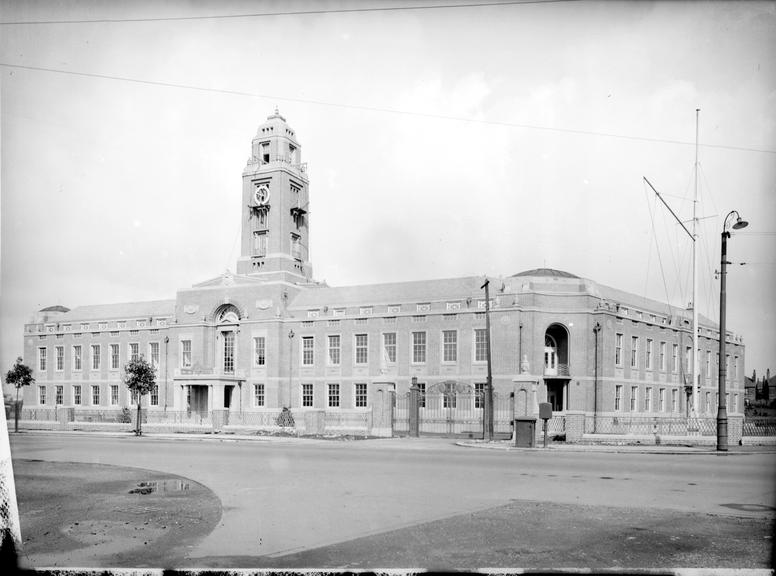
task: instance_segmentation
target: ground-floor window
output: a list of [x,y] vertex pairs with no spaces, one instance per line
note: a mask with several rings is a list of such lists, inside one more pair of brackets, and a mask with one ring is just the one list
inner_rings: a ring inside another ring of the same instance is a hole
[[634,412],[638,411],[638,386],[631,386],[630,408],[630,412]]
[[158,385],[154,385],[151,391],[150,396],[150,405],[155,406],[159,406]]
[[110,404],[113,405],[118,405],[119,401],[119,386],[117,385],[111,385],[111,389]]
[[652,412],[652,387],[646,387],[645,391],[644,402],[644,408],[645,412]]
[[92,405],[99,405],[100,403],[100,387],[97,385],[93,385],[92,388]]
[[328,407],[340,407],[340,384],[328,384]]
[[485,389],[486,383],[474,383],[474,389],[475,393],[474,404],[475,408],[480,409],[484,407],[484,399]]
[[254,407],[263,407],[265,404],[265,395],[264,384],[254,384]]
[[313,384],[302,384],[302,407],[313,407]]
[[39,386],[39,404],[41,405],[45,405],[46,401],[46,387],[44,386]]
[[58,406],[63,404],[63,391],[64,387],[62,386],[56,386],[56,393],[55,402]]
[[74,385],[73,388],[73,401],[74,405],[81,405],[81,385]]
[[367,407],[368,402],[367,391],[367,383],[356,383],[354,393],[355,391],[355,407]]
[[622,385],[616,385],[615,388],[614,411],[621,411],[622,397]]

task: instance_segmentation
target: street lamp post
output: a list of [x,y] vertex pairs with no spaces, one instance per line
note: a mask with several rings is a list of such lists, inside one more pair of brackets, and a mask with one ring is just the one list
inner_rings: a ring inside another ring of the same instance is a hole
[[725,358],[726,334],[726,278],[727,252],[727,238],[731,236],[728,230],[730,217],[735,215],[736,221],[732,224],[732,228],[737,230],[745,227],[749,224],[742,219],[737,211],[733,210],[725,218],[721,235],[720,304],[719,339],[718,386],[717,439],[717,451],[728,451],[728,421],[726,407],[726,374],[727,370]]

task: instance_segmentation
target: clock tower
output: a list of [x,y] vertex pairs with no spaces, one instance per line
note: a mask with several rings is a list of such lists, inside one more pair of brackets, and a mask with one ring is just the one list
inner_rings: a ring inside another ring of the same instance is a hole
[[260,127],[252,141],[252,152],[242,175],[242,221],[241,254],[237,264],[237,273],[261,277],[269,281],[312,282],[312,267],[309,260],[309,248],[308,179],[305,165],[301,161],[301,148],[292,129],[276,109]]

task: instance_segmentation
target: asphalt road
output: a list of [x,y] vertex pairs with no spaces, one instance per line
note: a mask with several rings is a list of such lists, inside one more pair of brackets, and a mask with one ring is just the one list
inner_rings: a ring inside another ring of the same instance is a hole
[[[397,439],[360,441],[207,441],[26,433],[11,436],[13,460],[37,459],[49,462],[82,462],[138,468],[190,479],[211,490],[221,500],[222,516],[215,529],[187,549],[183,563],[190,566],[398,567],[529,566],[698,566],[767,567],[773,562],[771,532],[776,506],[776,454],[635,454],[588,452],[481,450],[456,446],[447,439]],[[17,486],[23,533],[25,518],[24,488]]]

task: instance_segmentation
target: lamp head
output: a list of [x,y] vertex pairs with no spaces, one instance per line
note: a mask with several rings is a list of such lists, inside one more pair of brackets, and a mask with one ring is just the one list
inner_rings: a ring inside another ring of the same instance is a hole
[[744,228],[748,226],[748,222],[744,220],[743,221],[739,215],[736,222],[732,225],[732,228],[736,230]]

